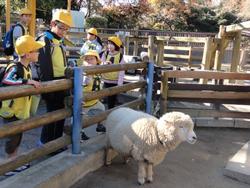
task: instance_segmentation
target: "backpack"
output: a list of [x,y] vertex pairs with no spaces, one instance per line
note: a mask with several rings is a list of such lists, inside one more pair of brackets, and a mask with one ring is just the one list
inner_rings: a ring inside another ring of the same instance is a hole
[[7,71],[9,69],[13,66],[17,66],[17,71],[19,76],[22,77],[24,73],[23,66],[20,62],[15,62],[17,63],[11,62],[9,63],[5,66],[0,67],[0,87],[5,86],[2,82],[3,79],[5,74]]
[[24,28],[21,24],[17,24],[13,26],[12,26],[10,30],[8,32],[7,31],[3,42],[3,46],[4,52],[7,56],[13,55],[15,50],[14,43],[13,33],[14,29],[16,26],[20,26],[22,28],[22,32],[24,35],[25,31]]

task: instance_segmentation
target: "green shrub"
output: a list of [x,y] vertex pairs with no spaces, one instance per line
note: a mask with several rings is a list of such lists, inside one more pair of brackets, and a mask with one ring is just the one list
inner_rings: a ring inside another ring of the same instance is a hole
[[107,22],[109,21],[105,18],[100,16],[95,16],[93,17],[89,17],[84,21],[86,21],[85,24],[85,28],[89,28],[93,27],[98,28],[106,28],[107,26]]

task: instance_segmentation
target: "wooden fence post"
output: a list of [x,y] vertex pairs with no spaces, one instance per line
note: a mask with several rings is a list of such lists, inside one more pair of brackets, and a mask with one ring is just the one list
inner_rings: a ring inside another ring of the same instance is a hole
[[125,42],[124,49],[124,53],[125,55],[129,55],[129,45],[130,41],[129,36],[125,36]]
[[241,36],[241,31],[239,31],[235,34],[235,38],[233,44],[232,60],[230,70],[230,72],[237,72],[237,66],[239,65],[240,57],[240,52]]
[[157,57],[156,61],[156,64],[159,66],[163,66],[164,58],[164,41],[162,40],[158,40],[157,43],[158,41],[157,46],[157,54],[156,59]]
[[220,44],[219,42],[218,49],[216,51],[215,58],[215,62],[216,70],[221,70],[221,66],[223,55],[224,57],[224,52],[223,48],[225,44],[225,26],[221,25],[220,28],[220,30],[218,34],[218,39],[220,39]]
[[137,56],[138,54],[138,40],[136,39],[135,38],[134,43],[133,56]]
[[154,36],[150,35],[148,37],[148,56],[150,61],[154,61],[154,52],[153,54],[154,48]]
[[161,90],[160,105],[160,113],[161,115],[167,112],[167,104],[168,88],[168,76],[166,71],[164,71],[162,72],[161,83]]

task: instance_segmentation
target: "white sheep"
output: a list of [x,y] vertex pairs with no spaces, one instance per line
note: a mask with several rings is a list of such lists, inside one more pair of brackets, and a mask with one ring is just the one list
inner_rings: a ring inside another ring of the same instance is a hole
[[186,141],[191,144],[195,143],[197,139],[196,135],[193,130],[193,122],[189,115],[179,112],[173,112],[167,113],[158,119],[148,114],[127,108],[120,108],[113,111],[107,118],[105,123],[107,130],[107,139],[106,162],[105,160],[106,165],[110,165],[112,159],[117,152],[121,154],[125,157],[131,157],[137,161],[138,161],[138,182],[141,186],[145,181],[149,182],[153,182],[153,166],[157,165],[163,161],[167,152],[176,148],[181,142]]

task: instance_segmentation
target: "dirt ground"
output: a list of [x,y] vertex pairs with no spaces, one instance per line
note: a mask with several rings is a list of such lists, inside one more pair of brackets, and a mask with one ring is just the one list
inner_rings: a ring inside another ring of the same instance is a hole
[[[223,188],[249,188],[250,185],[245,184],[229,178],[223,175],[223,170],[229,158],[233,156],[250,138],[250,130],[248,129],[211,128],[196,128],[196,132],[198,137],[198,142],[194,145],[190,145],[186,143],[181,144],[177,149],[167,154],[167,156],[163,163],[162,163],[154,169],[154,182],[150,184],[145,184],[144,188]],[[122,164],[122,160],[118,156],[110,167],[104,167],[94,172],[87,175],[73,186],[70,188],[80,188],[84,187],[89,188],[123,188],[140,187],[137,183],[137,167],[135,162],[133,161],[126,165]]]

